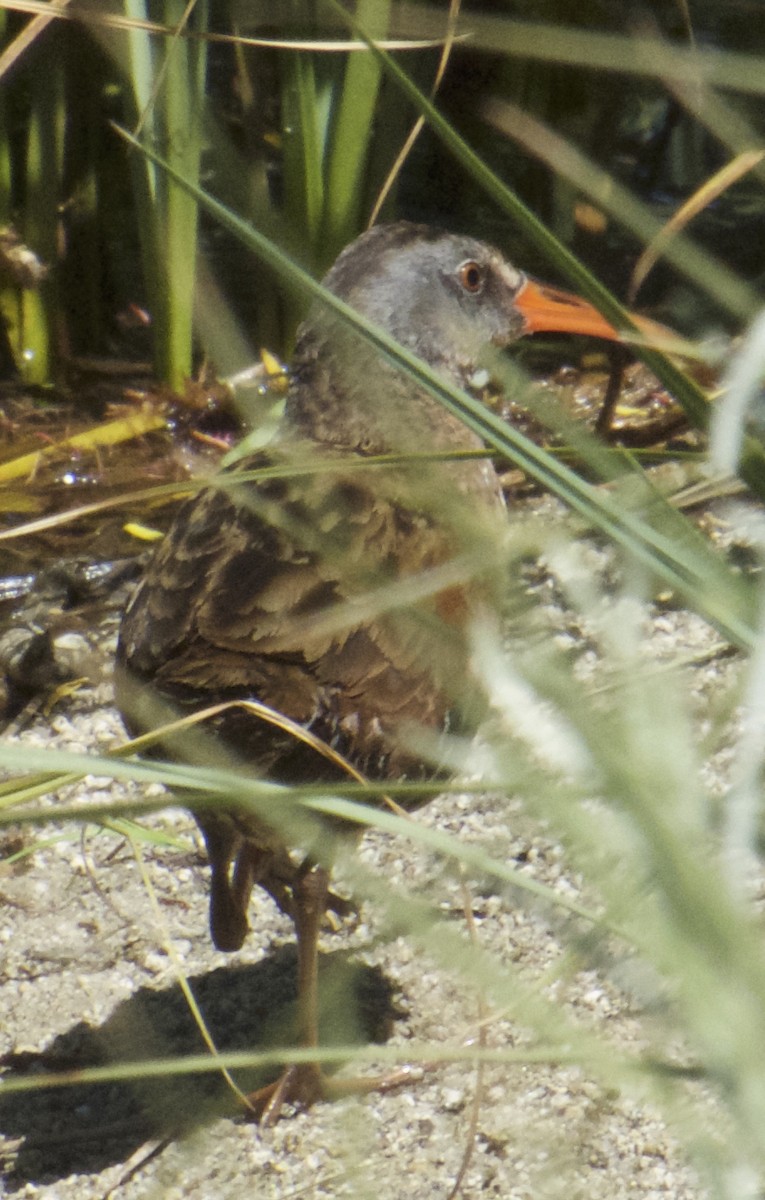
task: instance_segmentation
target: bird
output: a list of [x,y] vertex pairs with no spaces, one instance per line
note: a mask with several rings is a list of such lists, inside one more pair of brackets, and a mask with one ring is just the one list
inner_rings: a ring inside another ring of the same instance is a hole
[[[182,715],[210,709],[209,738],[193,731],[181,745],[166,737],[156,752],[193,761],[219,760],[279,785],[364,778],[372,803],[382,804],[386,782],[435,778],[442,770],[417,735],[474,728],[480,712],[479,688],[470,684],[470,625],[499,604],[495,549],[507,516],[500,480],[488,455],[457,456],[460,451],[486,451],[478,435],[331,310],[317,301],[298,330],[284,415],[277,439],[267,450],[245,458],[183,504],[148,565],[121,622],[115,674],[117,703],[129,733],[143,733],[159,724],[163,713]],[[343,250],[323,281],[325,287],[456,386],[470,389],[486,346],[505,347],[528,333],[557,330],[619,340],[619,334],[591,305],[567,292],[537,283],[481,239],[400,220],[371,228]],[[294,922],[298,954],[299,1038],[305,1046],[317,1048],[317,969],[320,926],[328,907],[343,905],[330,889],[331,853],[325,844],[352,832],[348,823],[317,819],[318,842],[306,849],[290,843],[314,834],[284,827],[286,808],[277,792],[255,811],[232,800],[188,802],[204,838],[211,869],[210,928],[216,948],[237,951],[248,932],[247,907],[255,884],[267,890]],[[332,1092],[317,1060],[289,1068],[263,1095],[259,1114],[270,1121],[287,1101],[305,1106]]]

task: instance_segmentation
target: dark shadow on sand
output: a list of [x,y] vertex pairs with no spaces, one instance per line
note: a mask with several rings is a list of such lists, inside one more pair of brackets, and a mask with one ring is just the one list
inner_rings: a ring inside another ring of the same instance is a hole
[[[148,1139],[178,1136],[217,1117],[241,1112],[231,1091],[217,1072],[207,1074],[44,1089],[0,1097],[0,1135],[11,1142],[4,1179],[10,1193],[28,1183],[53,1183],[73,1173],[93,1174],[128,1159]],[[57,1038],[43,1053],[7,1054],[0,1063],[6,1076],[77,1069],[105,1064],[204,1053],[204,1045],[179,986],[163,990],[142,989],[117,1007],[105,1023],[97,1028],[82,1022]],[[256,965],[225,967],[188,979],[219,1051],[256,1050],[295,1042],[296,956],[294,947],[286,946]],[[321,1039],[326,1045],[363,1044],[386,1041],[396,1014],[391,986],[380,971],[338,953],[321,956]],[[247,1093],[275,1076],[252,1070],[236,1072],[236,1083]]]

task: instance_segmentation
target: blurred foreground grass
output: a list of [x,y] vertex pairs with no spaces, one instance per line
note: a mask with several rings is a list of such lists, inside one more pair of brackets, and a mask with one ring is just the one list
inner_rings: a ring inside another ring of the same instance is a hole
[[[266,806],[272,821],[282,809],[293,824],[303,809],[340,813],[360,825],[378,825],[441,856],[448,869],[523,902],[545,904],[564,949],[563,963],[533,985],[505,962],[497,962],[444,918],[427,890],[422,895],[391,894],[353,855],[341,866],[358,897],[369,895],[390,935],[407,934],[423,955],[449,968],[466,988],[481,990],[488,1013],[512,1018],[531,1037],[524,1047],[407,1045],[389,1057],[575,1063],[606,1086],[649,1099],[663,1114],[714,1195],[735,1199],[760,1195],[765,1186],[765,942],[757,899],[762,895],[763,636],[760,564],[765,543],[759,502],[748,501],[726,511],[732,535],[751,548],[756,570],[748,577],[680,517],[635,466],[591,443],[580,447],[600,488],[563,469],[556,460],[420,370],[418,377],[513,461],[551,487],[578,515],[564,519],[558,509],[510,512],[509,528],[497,531],[496,558],[507,578],[505,626],[474,630],[474,666],[492,710],[480,749],[454,741],[447,751],[461,790],[519,797],[525,810],[565,848],[567,863],[582,883],[577,897],[532,885],[527,872],[496,858],[491,849],[363,804],[363,788],[284,789],[219,771],[0,745],[0,764],[20,776],[0,793],[0,824],[132,819],[147,807],[140,801],[90,812],[81,798],[68,806],[65,790],[54,806],[38,801],[59,783],[84,775],[190,785],[213,802],[221,796]],[[603,30],[566,39],[567,29],[548,24],[549,36],[523,40],[524,29],[511,19],[464,16],[466,31],[475,19],[477,50],[491,49],[503,68],[494,77],[495,99],[507,101],[507,82],[518,53],[525,82],[533,76],[535,58],[576,56],[590,98],[602,70],[641,71],[659,93],[664,89],[695,129],[705,121],[731,157],[762,140],[750,108],[729,90],[738,80],[747,93],[765,90],[749,56],[728,50],[725,58],[686,39],[679,51],[658,37],[611,36],[603,62]],[[362,224],[357,160],[340,209],[323,189],[343,161],[324,141],[332,136],[332,113],[351,140],[347,99],[365,76],[360,67],[347,76],[302,52],[280,49],[290,96],[289,233],[275,242],[306,249],[306,261],[315,263],[329,227],[350,237],[349,188]],[[633,1002],[645,1037],[641,1053],[624,1054],[597,1023],[585,1028],[549,998],[548,985],[557,973],[599,969],[634,981]],[[751,482],[760,482],[762,451],[755,416],[763,361],[762,332],[731,351],[730,391],[715,432],[717,460],[728,471],[735,467],[742,444]],[[448,125],[409,87],[408,94],[471,178],[502,208],[514,241],[519,229],[582,287],[590,279],[565,247],[557,245]],[[693,286],[729,299],[737,321],[753,314],[760,298],[750,280],[735,279],[686,233]],[[681,618],[658,662],[653,646],[668,588],[674,602],[710,621],[724,641],[704,643],[713,666],[691,663]],[[260,257],[305,290],[296,267],[262,234],[249,234],[218,200],[201,197],[208,212]],[[386,76],[385,102],[403,126],[410,110],[396,84],[396,68],[356,50],[374,94]],[[212,308],[200,303],[201,329],[216,337],[216,355],[230,365],[243,350],[218,334],[237,325],[230,311],[222,311],[216,335]],[[219,1068],[218,1061],[99,1067],[98,1078]],[[635,209],[590,172],[591,198],[635,230]],[[529,583],[529,563],[545,564],[557,602],[554,612]],[[433,9],[406,8],[407,32],[436,38]],[[712,646],[732,643],[739,648],[715,685]],[[676,364],[647,359],[701,405],[696,384],[679,382]],[[558,212],[583,184],[561,173],[556,177]],[[710,1094],[725,1134],[710,1140],[704,1130]],[[1,1091],[35,1087],[51,1080],[7,1080]],[[298,1057],[289,1046],[268,1053],[272,1061]],[[273,235],[273,211],[255,225]],[[382,133],[382,110],[366,148]],[[362,1061],[358,1048],[331,1052]],[[301,210],[315,240],[303,240]],[[761,171],[752,176],[761,208]],[[682,271],[683,251],[675,246],[675,266]]]

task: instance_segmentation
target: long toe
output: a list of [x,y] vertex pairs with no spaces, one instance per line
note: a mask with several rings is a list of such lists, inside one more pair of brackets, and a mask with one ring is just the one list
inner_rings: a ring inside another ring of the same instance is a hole
[[311,1063],[302,1063],[289,1065],[276,1081],[250,1094],[247,1098],[252,1119],[267,1127],[274,1125],[283,1114],[285,1107],[305,1109],[327,1096],[326,1080],[318,1065]]

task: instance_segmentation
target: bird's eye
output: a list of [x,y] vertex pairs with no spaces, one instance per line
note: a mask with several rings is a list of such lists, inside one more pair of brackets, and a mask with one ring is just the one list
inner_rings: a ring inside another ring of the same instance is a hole
[[482,291],[485,280],[485,276],[483,268],[476,262],[472,260],[468,260],[459,267],[458,274],[461,285],[469,294],[477,294]]

